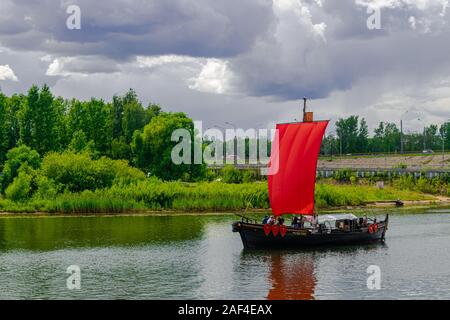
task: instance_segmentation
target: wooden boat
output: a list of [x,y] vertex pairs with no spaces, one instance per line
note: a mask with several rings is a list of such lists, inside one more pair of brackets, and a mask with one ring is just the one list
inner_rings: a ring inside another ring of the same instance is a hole
[[294,215],[300,218],[301,223],[292,226],[288,226],[275,220],[270,223],[259,223],[244,216],[241,220],[233,223],[232,230],[239,233],[245,248],[250,249],[279,248],[308,248],[312,246],[322,246],[360,244],[380,241],[384,241],[389,219],[388,214],[383,221],[366,218],[358,218],[352,215],[331,217],[327,220],[316,215],[314,209],[314,198],[317,163],[321,144],[329,121],[313,121],[313,113],[306,113],[306,98],[305,100],[303,122],[278,124],[275,138],[272,144],[272,150],[268,172],[268,185],[271,207],[274,217],[280,217],[286,215]]

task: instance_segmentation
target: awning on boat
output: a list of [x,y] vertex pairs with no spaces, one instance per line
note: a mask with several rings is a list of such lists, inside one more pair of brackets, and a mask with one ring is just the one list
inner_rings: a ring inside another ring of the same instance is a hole
[[318,217],[319,223],[322,223],[328,221],[347,220],[353,220],[358,218],[358,217],[352,214],[337,214],[335,215],[322,215]]

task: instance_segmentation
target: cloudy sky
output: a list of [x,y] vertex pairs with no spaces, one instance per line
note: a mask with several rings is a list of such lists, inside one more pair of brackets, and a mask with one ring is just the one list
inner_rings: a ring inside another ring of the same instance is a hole
[[[68,98],[88,99],[93,96],[111,100],[112,95],[124,93],[128,88],[134,88],[144,103],[153,102],[161,104],[165,110],[187,112],[193,119],[206,121],[205,126],[226,126],[225,121],[240,127],[265,127],[279,121],[292,121],[301,114],[300,100],[305,96],[313,99],[310,105],[318,118],[335,120],[355,113],[366,118],[372,128],[380,121],[405,121],[406,130],[417,130],[425,124],[444,122],[450,118],[450,6],[448,0],[165,0],[39,0],[0,0],[0,88],[7,94],[26,92],[30,85],[48,83],[55,94]],[[81,29],[67,28],[67,20],[73,24],[73,11],[66,12],[71,5],[77,5],[81,12]],[[368,29],[368,19],[372,22],[377,9],[380,13],[381,29]]]

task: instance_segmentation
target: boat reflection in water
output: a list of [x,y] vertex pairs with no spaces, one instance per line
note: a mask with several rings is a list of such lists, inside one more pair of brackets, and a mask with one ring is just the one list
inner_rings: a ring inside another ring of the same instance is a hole
[[[251,265],[261,264],[263,260],[266,273],[264,276],[266,285],[268,291],[263,298],[270,300],[310,300],[321,299],[325,293],[334,292],[338,292],[347,285],[341,282],[340,278],[332,279],[329,275],[345,273],[349,266],[344,262],[349,261],[354,261],[359,255],[367,255],[372,256],[383,252],[389,247],[383,243],[375,243],[370,245],[354,246],[345,246],[323,249],[316,249],[296,251],[273,251],[265,252],[261,251],[253,252],[245,250],[242,256],[246,269]],[[361,283],[365,283],[365,273],[362,273]],[[365,270],[365,264],[362,269]]]
[[313,300],[317,280],[314,273],[314,261],[311,255],[307,254],[303,255],[291,255],[275,254],[271,256],[270,266],[269,281],[271,284],[271,288],[268,293],[267,298],[269,300]]

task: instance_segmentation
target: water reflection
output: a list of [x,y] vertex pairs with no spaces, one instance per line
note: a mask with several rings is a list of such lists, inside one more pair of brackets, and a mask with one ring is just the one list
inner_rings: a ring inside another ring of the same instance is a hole
[[[259,283],[259,290],[266,292],[261,298],[272,300],[314,300],[323,294],[324,285],[319,286],[319,280],[326,278],[332,290],[326,293],[339,295],[344,293],[337,292],[335,288],[346,288],[350,283],[344,282],[353,281],[351,273],[358,273],[358,283],[365,285],[366,269],[371,263],[370,259],[364,264],[350,262],[359,260],[361,256],[369,257],[387,252],[388,245],[381,243],[367,245],[355,246],[342,246],[327,248],[311,248],[302,250],[288,251],[281,250],[277,251],[252,251],[242,250],[239,263],[239,270],[245,270],[245,277],[241,274],[241,282],[249,285],[249,279],[254,283]],[[266,285],[264,290],[261,281]]]
[[271,288],[267,296],[267,299],[272,300],[310,300],[314,299],[314,294],[316,283],[316,279],[314,273],[314,261],[311,254],[301,254],[291,255],[278,253],[280,254],[273,254],[270,259],[270,265],[269,280],[271,283]]
[[203,218],[190,216],[90,216],[88,217],[74,217],[4,218],[0,219],[0,251],[6,251],[15,249],[39,251],[47,251],[66,248],[109,247],[139,246],[151,244],[167,244],[174,242],[197,240],[202,237],[204,225],[207,221]]

